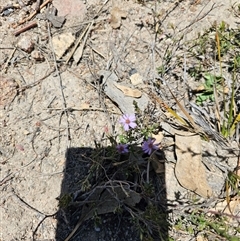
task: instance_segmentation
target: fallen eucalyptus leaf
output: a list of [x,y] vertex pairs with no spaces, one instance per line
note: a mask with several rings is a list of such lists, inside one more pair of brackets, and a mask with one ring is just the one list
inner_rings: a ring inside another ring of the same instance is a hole
[[116,83],[113,84],[119,89],[127,96],[133,97],[136,98],[140,98],[142,96],[142,92],[136,89],[133,89],[126,86],[120,85]]
[[144,92],[140,98],[134,98],[124,95],[124,93],[114,85],[118,82],[118,78],[115,73],[109,71],[101,70],[97,73],[103,77],[103,90],[106,95],[115,103],[117,104],[122,113],[134,113],[135,109],[133,102],[134,101],[136,102],[138,107],[143,111],[147,106],[150,101],[151,101],[147,95]]

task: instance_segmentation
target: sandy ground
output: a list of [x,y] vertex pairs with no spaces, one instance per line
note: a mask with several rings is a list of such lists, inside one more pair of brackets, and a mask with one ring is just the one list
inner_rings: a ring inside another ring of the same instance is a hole
[[[0,113],[0,188],[1,192],[0,205],[0,241],[25,240],[64,240],[74,227],[70,224],[65,223],[63,212],[60,219],[56,214],[59,210],[58,201],[64,186],[68,180],[64,169],[68,151],[77,148],[79,152],[84,154],[89,149],[94,149],[97,141],[107,146],[106,132],[112,133],[119,128],[118,118],[121,112],[113,102],[100,93],[99,70],[113,70],[121,81],[129,78],[129,71],[134,69],[142,76],[145,83],[149,83],[157,76],[156,67],[161,66],[162,60],[161,56],[152,50],[155,44],[161,53],[168,43],[161,44],[161,36],[155,39],[153,14],[156,13],[155,20],[159,21],[159,27],[162,31],[162,37],[170,35],[174,37],[184,33],[184,41],[192,39],[216,22],[224,20],[232,27],[239,26],[240,21],[230,11],[233,1],[210,0],[190,1],[104,1],[89,0],[80,2],[86,9],[79,12],[80,17],[68,15],[65,25],[61,28],[57,29],[53,27],[49,30],[44,20],[39,20],[38,27],[17,36],[12,35],[15,30],[11,27],[24,13],[22,9],[13,9],[13,12],[0,18],[0,64],[2,72],[0,79],[1,86]],[[97,12],[96,17],[85,46],[81,60],[77,65],[72,59],[67,66],[65,59],[57,62],[60,75],[56,72],[49,33],[51,36],[68,32],[79,36],[87,25],[82,22],[92,21]],[[71,240],[133,240],[131,236],[134,232],[126,228],[118,232],[123,234],[111,239],[112,232],[106,223],[104,235],[93,229],[86,230]],[[20,39],[29,35],[35,47],[44,57],[44,61],[36,61],[31,54],[17,47]],[[120,27],[116,29],[111,28],[110,11],[115,5],[126,12],[126,17],[121,19]],[[172,83],[180,92],[185,88],[179,83]],[[82,167],[82,173],[75,174],[76,181],[87,170]],[[68,1],[57,1],[57,6],[66,5]],[[0,0],[0,7],[5,7],[8,2]],[[63,222],[64,230],[59,230],[59,222]],[[180,70],[176,68],[172,72],[178,74]],[[177,240],[189,240],[183,237]]]

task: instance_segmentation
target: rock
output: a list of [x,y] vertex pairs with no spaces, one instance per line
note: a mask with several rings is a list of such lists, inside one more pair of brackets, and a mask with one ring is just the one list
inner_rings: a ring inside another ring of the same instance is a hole
[[33,51],[34,47],[34,43],[31,37],[29,36],[22,36],[19,40],[17,44],[18,47],[24,51],[28,53],[31,53]]
[[64,33],[57,35],[53,36],[52,41],[54,48],[55,53],[59,59],[60,58],[61,58],[67,50],[73,43],[75,39],[75,38],[70,32],[68,33]]
[[117,104],[120,110],[124,113],[134,113],[135,109],[133,103],[135,101],[140,109],[143,111],[147,106],[150,101],[149,97],[144,93],[142,94],[140,98],[135,98],[128,96],[127,96],[120,90],[116,87],[117,81],[118,81],[118,77],[113,73],[109,71],[100,70],[99,73],[103,78],[104,91],[107,96],[115,103]]
[[202,162],[202,155],[201,140],[199,135],[191,136],[180,136],[176,135],[176,150],[177,162],[175,168],[175,173],[176,177],[181,185],[185,188],[196,193],[201,196],[207,198],[212,196],[213,192],[210,186],[207,181],[206,170]]
[[33,50],[31,54],[31,57],[37,61],[44,61],[44,57],[41,53],[41,52],[37,50]]

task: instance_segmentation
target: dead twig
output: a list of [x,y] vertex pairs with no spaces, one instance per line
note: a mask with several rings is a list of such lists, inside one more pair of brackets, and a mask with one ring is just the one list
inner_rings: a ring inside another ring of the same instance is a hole
[[38,223],[38,224],[34,231],[33,232],[33,240],[37,240],[35,238],[36,232],[37,234],[38,229],[40,226],[45,220],[46,219],[50,217],[55,217],[53,216],[57,215],[58,211],[53,214],[43,216],[45,217]]
[[[59,126],[60,128],[61,120],[63,113],[66,115],[67,123],[67,135],[68,141],[67,139],[68,147],[70,147],[71,136],[70,133],[69,116],[69,114],[67,110],[67,105],[66,100],[63,89],[62,83],[62,79],[61,74],[58,68],[56,57],[54,50],[53,44],[52,42],[51,33],[50,24],[48,24],[48,27],[49,43],[52,50],[52,53],[54,61],[55,68],[57,75],[59,79],[59,83],[62,99],[63,111],[65,112],[62,112],[59,120]],[[59,142],[60,140],[60,131],[59,133]]]
[[[35,10],[32,14],[20,21],[16,24],[12,27],[15,28],[28,21],[32,19],[38,12],[38,10]],[[49,3],[53,1],[51,0],[46,0],[40,7],[39,9],[41,10],[43,8]]]
[[191,26],[195,24],[200,21],[207,16],[208,16],[208,14],[216,8],[220,6],[214,6],[216,5],[215,3],[211,6],[210,10],[209,10],[201,16],[200,16],[203,11],[207,5],[209,3],[207,3],[198,14],[194,19],[194,20],[189,23],[191,24],[189,24],[185,27],[182,29],[178,31],[181,32],[187,29]]
[[30,84],[19,87],[18,92],[20,91],[21,92],[29,88],[31,88],[37,85],[38,84],[53,73],[55,70],[55,68],[52,68],[50,71],[41,78],[38,80]]
[[37,22],[35,21],[33,22],[28,23],[26,26],[25,26],[13,32],[15,33],[12,33],[16,36],[17,36],[22,33],[30,29],[38,26]]
[[105,59],[107,58],[103,55],[105,54],[103,54],[94,48],[93,46],[89,45],[88,45],[92,50],[94,52],[98,54],[101,58]]
[[13,176],[11,172],[10,174],[9,174],[0,181],[0,186],[1,186],[7,182],[14,178],[14,174]]
[[19,86],[17,89],[17,91],[15,95],[10,102],[9,105],[10,107],[10,105],[15,99],[17,95],[21,92],[25,91],[25,90],[33,87],[40,83],[42,81],[49,76],[55,71],[55,68],[54,68],[51,70],[41,78],[38,80],[30,84],[22,86]]
[[94,19],[98,17],[99,15],[99,14],[103,8],[107,3],[109,0],[105,0],[105,1],[102,6],[101,5],[97,12],[95,16],[94,15]]
[[18,200],[26,206],[31,209],[42,215],[47,216],[45,214],[38,210],[34,207],[33,207],[20,197],[15,191],[14,189],[13,191],[12,191],[14,196],[17,197]]
[[[107,111],[103,108],[91,107],[77,108],[73,107],[69,107],[65,110],[69,112],[78,111],[94,111],[105,112]],[[57,108],[47,108],[47,110],[58,110],[63,111],[63,109]],[[120,114],[114,111],[109,110],[109,112],[115,114]]]
[[[85,45],[87,38],[88,35],[93,24],[93,20],[92,22],[88,24],[84,31],[79,38],[76,43],[69,56],[67,60],[66,59],[66,64],[68,64],[68,63],[72,57],[80,43],[84,36],[86,37],[84,38],[80,52],[84,51],[83,50],[83,49]],[[82,53],[80,55],[81,57]]]
[[16,190],[11,191],[13,192],[13,194],[19,201],[20,202],[23,204],[27,207],[41,215],[44,216],[42,220],[39,222],[37,226],[33,232],[33,240],[35,240],[34,236],[35,236],[37,231],[40,226],[44,221],[47,218],[55,216],[58,212],[58,211],[52,214],[45,214],[34,207],[32,206],[20,197],[15,191]]
[[[67,237],[64,241],[69,241],[77,231],[82,224],[86,219],[88,216],[92,211],[92,209],[89,209],[88,213],[87,211],[85,215],[81,217],[75,227],[72,231]],[[102,203],[97,204],[99,205]]]
[[12,51],[7,60],[3,69],[3,72],[6,73],[8,65],[14,54],[17,48],[15,47]]

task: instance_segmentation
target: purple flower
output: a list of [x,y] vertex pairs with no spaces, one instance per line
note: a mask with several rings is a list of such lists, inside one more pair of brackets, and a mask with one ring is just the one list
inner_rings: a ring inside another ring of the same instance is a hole
[[118,152],[121,154],[128,153],[128,145],[126,144],[118,144],[116,148],[117,148]]
[[158,147],[155,143],[154,145],[155,139],[151,138],[148,138],[148,140],[143,142],[142,148],[145,154],[146,153],[150,155],[153,151],[158,149]]
[[135,114],[126,114],[121,117],[119,122],[123,125],[125,131],[128,131],[130,127],[131,128],[134,128],[138,125],[135,123],[136,119]]

